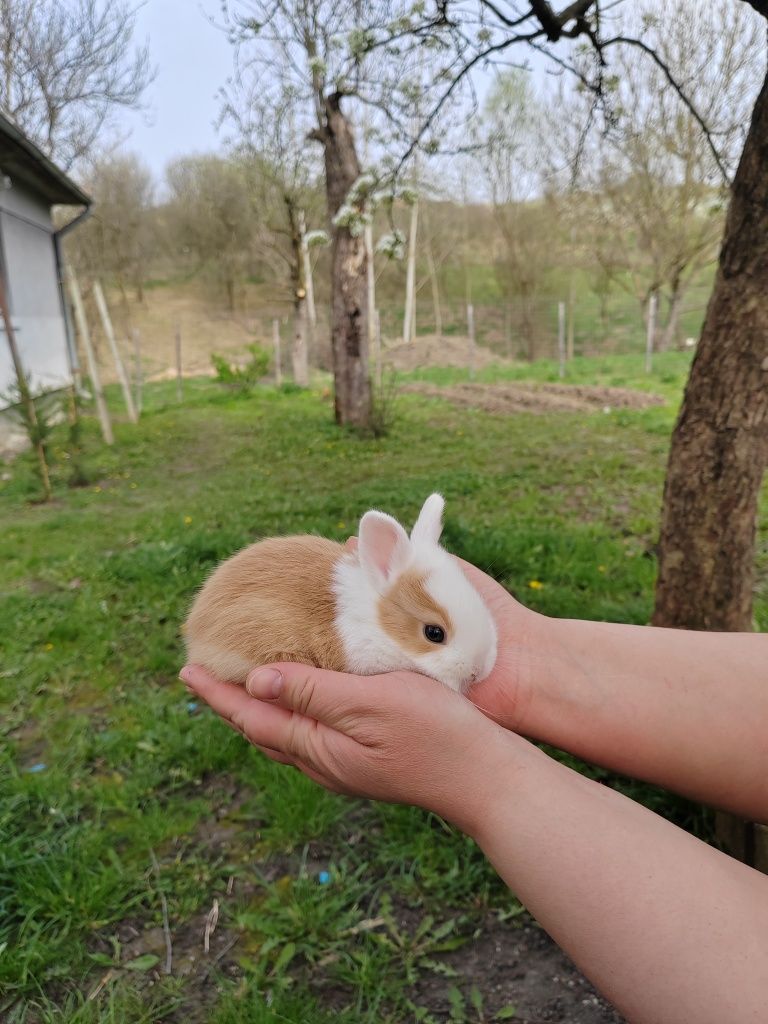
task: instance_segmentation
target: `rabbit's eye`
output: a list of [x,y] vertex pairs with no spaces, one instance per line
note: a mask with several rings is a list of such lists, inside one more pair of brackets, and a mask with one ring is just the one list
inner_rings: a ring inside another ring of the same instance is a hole
[[441,644],[445,641],[445,632],[441,626],[429,624],[424,626],[424,635],[426,639],[432,643]]

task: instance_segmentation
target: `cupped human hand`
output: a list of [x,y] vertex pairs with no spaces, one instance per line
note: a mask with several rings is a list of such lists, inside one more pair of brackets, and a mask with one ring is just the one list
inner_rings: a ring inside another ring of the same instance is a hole
[[274,760],[291,765],[334,792],[417,805],[434,811],[470,834],[485,814],[484,793],[491,797],[502,759],[509,756],[509,737],[468,700],[433,679],[407,672],[365,677],[331,672],[299,664],[281,663],[253,671],[245,688],[217,680],[198,665],[185,666],[180,675],[190,689],[247,739]]
[[544,675],[543,669],[547,658],[546,617],[527,608],[513,597],[500,583],[471,563],[458,559],[467,577],[483,599],[494,618],[497,627],[498,643],[497,659],[491,673],[472,687],[467,695],[477,707],[507,729],[524,732],[527,713],[536,693],[536,689]]

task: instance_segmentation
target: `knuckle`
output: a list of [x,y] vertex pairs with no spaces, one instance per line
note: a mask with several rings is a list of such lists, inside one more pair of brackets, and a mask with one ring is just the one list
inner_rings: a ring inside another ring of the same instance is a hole
[[321,735],[321,726],[315,721],[294,712],[289,723],[286,750],[296,760],[311,766],[314,770],[321,771],[327,766],[327,760]]
[[309,716],[314,702],[314,697],[316,686],[316,681],[314,677],[311,673],[306,673],[300,677],[294,685],[292,705],[295,711],[302,715]]
[[228,720],[235,729],[242,735],[247,737],[247,724],[243,714],[239,711],[232,711],[227,717]]

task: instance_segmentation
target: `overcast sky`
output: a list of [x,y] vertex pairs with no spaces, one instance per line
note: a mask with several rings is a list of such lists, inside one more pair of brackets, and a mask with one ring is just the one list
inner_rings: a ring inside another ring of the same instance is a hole
[[215,13],[220,5],[213,0],[147,0],[137,13],[136,41],[149,40],[152,64],[157,67],[157,75],[146,95],[147,112],[122,112],[117,123],[121,135],[127,135],[124,148],[137,152],[159,179],[167,162],[174,156],[215,149],[221,144],[214,126],[218,111],[216,92],[232,71],[232,50],[225,36],[206,20],[205,12]]

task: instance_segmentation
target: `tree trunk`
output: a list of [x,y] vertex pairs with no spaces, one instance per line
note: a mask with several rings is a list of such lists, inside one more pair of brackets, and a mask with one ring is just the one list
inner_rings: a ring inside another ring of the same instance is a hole
[[658,343],[657,351],[669,351],[675,343],[684,293],[684,286],[677,280],[673,282],[668,311],[667,320]]
[[768,77],[756,102],[744,150],[735,178],[715,284],[672,442],[665,486],[654,624],[705,630],[743,631],[753,629],[752,610],[757,502],[768,455],[768,173]]
[[[372,400],[368,364],[367,263],[363,236],[353,236],[348,228],[332,225],[331,339],[335,388],[335,415],[337,423],[366,429],[371,423]],[[328,213],[332,219],[346,199],[351,187],[361,174],[350,124],[340,108],[340,94],[333,93],[324,98],[324,123],[317,135],[324,145]]]
[[291,357],[293,377],[295,384],[304,388],[309,387],[309,378],[307,348],[307,337],[308,321],[306,296],[297,294],[294,304],[294,336],[291,351]]
[[291,360],[294,383],[301,387],[309,387],[308,352],[307,338],[308,330],[308,309],[305,273],[303,215],[296,207],[292,195],[284,195],[291,232],[292,259],[291,264],[291,276],[294,292],[293,341],[291,347]]

